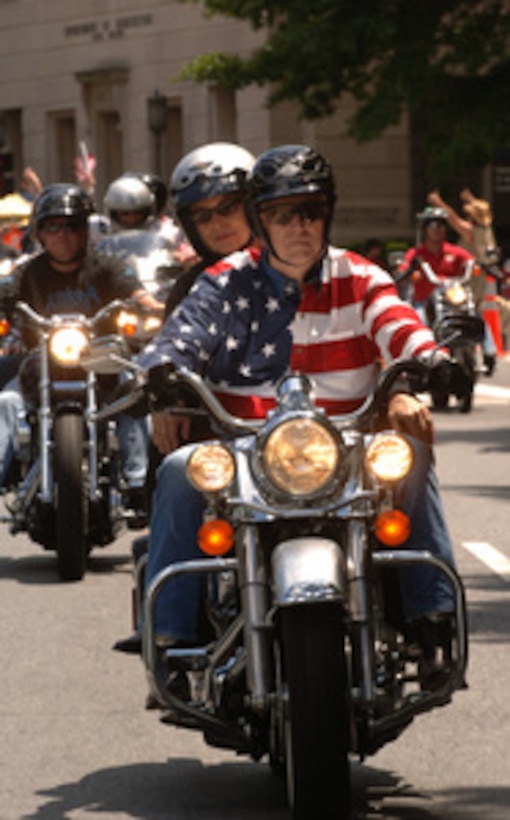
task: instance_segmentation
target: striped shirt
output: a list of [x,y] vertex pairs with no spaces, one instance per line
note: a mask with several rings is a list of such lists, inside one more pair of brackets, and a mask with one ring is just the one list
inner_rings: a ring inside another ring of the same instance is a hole
[[140,364],[146,368],[169,362],[203,374],[229,412],[247,418],[262,417],[274,404],[276,382],[289,370],[305,373],[313,380],[316,403],[332,415],[348,412],[359,407],[375,386],[382,362],[415,356],[435,347],[433,335],[420,321],[414,310],[399,298],[391,278],[385,271],[351,251],[330,247],[318,271],[306,280],[303,288],[270,267],[266,253],[252,247],[236,252],[202,273],[188,295],[166,321],[160,335],[141,353]]

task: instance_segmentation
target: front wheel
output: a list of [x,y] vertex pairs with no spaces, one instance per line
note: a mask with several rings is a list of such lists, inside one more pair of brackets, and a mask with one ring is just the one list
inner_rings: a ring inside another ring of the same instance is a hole
[[62,580],[73,581],[82,579],[86,569],[87,549],[87,523],[85,483],[83,469],[83,417],[78,413],[68,413],[57,416],[54,423],[54,464],[57,489],[55,517],[56,521],[56,545],[59,574]]
[[288,797],[294,820],[308,820],[312,818],[347,820],[351,815],[351,788],[349,758],[349,690],[344,641],[345,635],[342,612],[338,604],[326,603],[288,607],[282,610],[282,650],[289,696],[287,712],[284,723],[284,739]]

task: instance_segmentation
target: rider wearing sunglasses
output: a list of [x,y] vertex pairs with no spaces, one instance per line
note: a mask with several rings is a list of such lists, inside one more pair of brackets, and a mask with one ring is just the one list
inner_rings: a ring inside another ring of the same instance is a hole
[[167,305],[167,314],[173,310],[189,290],[200,273],[218,260],[246,246],[252,237],[245,210],[247,177],[255,161],[254,156],[241,146],[232,143],[216,142],[198,147],[184,156],[175,167],[170,180],[170,195],[175,214],[197,254],[197,262],[187,273],[180,277],[169,298]]
[[[168,363],[203,373],[228,411],[245,419],[263,416],[274,406],[277,381],[291,368],[312,378],[317,402],[329,414],[346,413],[360,407],[375,386],[382,361],[389,362],[398,357],[430,354],[435,348],[434,337],[411,308],[399,298],[392,279],[384,270],[358,255],[330,244],[329,237],[335,199],[335,183],[330,165],[319,153],[305,145],[285,145],[265,152],[257,160],[251,172],[247,208],[252,229],[264,248],[252,245],[204,272],[193,289],[168,319],[157,339],[142,354],[139,362],[157,378],[158,366]],[[205,510],[204,500],[186,478],[186,464],[193,445],[177,446],[187,434],[186,419],[175,416],[174,448],[161,464],[153,499],[146,580],[149,585],[161,569],[176,562],[202,557],[195,538]],[[432,452],[433,429],[430,411],[401,384],[388,401],[387,423],[410,437],[415,455],[414,468],[401,491],[401,507],[411,516],[413,525],[406,549],[426,549],[453,564],[452,550],[433,477]],[[178,576],[161,590],[155,609],[157,644],[162,647],[196,642],[198,631],[200,583],[197,575]],[[448,618],[452,608],[451,592],[432,571],[427,577],[409,577],[404,604],[409,621]]]
[[[189,270],[179,276],[169,295],[166,306],[166,315],[172,313],[188,293],[201,273],[220,259],[248,245],[253,236],[245,210],[248,177],[256,158],[240,145],[223,142],[215,142],[198,147],[184,156],[175,167],[170,180],[170,195],[174,213],[197,254],[197,261]],[[151,449],[149,470],[147,480],[147,498],[152,498],[155,476],[155,469],[162,457],[174,448],[175,427],[172,419],[167,413],[152,413],[152,438],[154,445]],[[115,650],[130,653],[138,653],[141,649],[140,633],[136,632],[127,638],[118,640],[114,645]],[[186,431],[186,438],[196,440],[210,435],[209,425],[200,420],[195,420]],[[141,538],[139,543],[135,542],[134,550],[144,549],[145,545]]]
[[[133,299],[148,309],[161,312],[161,305],[144,289],[132,270],[128,268],[122,260],[101,254],[89,245],[88,219],[94,210],[93,202],[87,193],[76,184],[58,183],[45,187],[34,202],[31,228],[34,238],[38,240],[41,250],[22,262],[16,272],[12,304],[22,300],[43,316],[68,313],[77,313],[93,316],[102,306],[115,299]],[[8,383],[0,394],[0,485],[4,484],[14,449],[14,430],[16,415],[23,412],[24,404],[20,391],[19,381],[16,377]],[[133,421],[123,416],[123,424],[119,431],[125,479],[130,487],[144,482],[147,463],[146,444],[132,435]],[[25,350],[30,350],[38,340],[36,334],[25,331],[22,339]]]

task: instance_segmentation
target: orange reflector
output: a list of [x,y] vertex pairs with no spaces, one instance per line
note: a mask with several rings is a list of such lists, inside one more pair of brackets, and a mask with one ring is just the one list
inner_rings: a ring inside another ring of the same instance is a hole
[[375,533],[378,540],[386,546],[398,546],[404,543],[410,535],[411,527],[410,521],[407,515],[398,509],[385,511],[378,516],[375,523]]
[[11,329],[11,325],[8,319],[4,318],[0,318],[0,337],[3,337],[8,335]]
[[137,323],[130,323],[126,322],[126,323],[122,325],[122,332],[126,337],[130,337],[134,336],[137,330]]
[[226,554],[232,547],[234,543],[234,532],[232,526],[227,522],[219,519],[208,521],[201,526],[198,532],[198,544],[201,550],[208,555],[219,556]]
[[138,319],[137,315],[126,311],[121,311],[117,318],[117,326],[120,332],[126,337],[130,337],[136,334],[138,327]]

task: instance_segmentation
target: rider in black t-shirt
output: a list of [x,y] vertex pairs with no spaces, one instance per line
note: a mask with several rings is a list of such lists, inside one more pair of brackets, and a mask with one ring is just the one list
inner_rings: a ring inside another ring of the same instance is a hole
[[[93,211],[92,199],[78,185],[59,183],[45,187],[34,202],[32,221],[32,231],[43,250],[21,264],[14,277],[12,303],[18,300],[25,301],[39,313],[47,317],[59,313],[81,313],[91,317],[101,307],[113,299],[133,299],[149,309],[162,313],[162,305],[145,291],[135,275],[121,261],[111,257],[101,257],[88,246],[88,217]],[[4,484],[14,449],[14,428],[16,417],[24,408],[17,377],[0,392],[0,485]],[[146,441],[141,441],[141,430],[134,420],[127,420],[125,434],[121,438],[121,448],[133,485],[143,485],[147,461]],[[23,338],[24,346],[30,348],[36,341],[33,334],[24,331]],[[136,428],[136,435],[132,435],[131,428]]]

